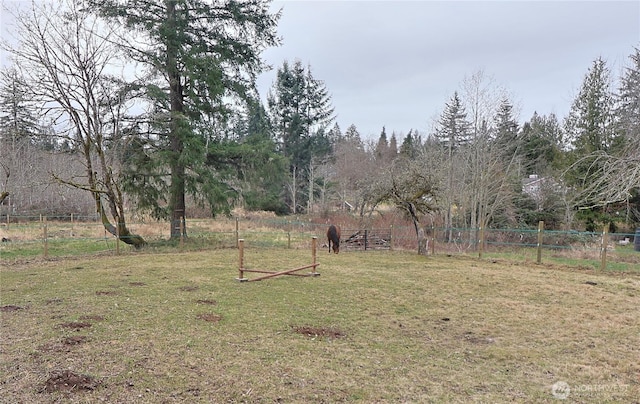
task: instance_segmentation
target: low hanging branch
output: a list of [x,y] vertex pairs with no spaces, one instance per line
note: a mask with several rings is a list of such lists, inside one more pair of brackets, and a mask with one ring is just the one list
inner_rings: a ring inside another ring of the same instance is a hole
[[100,213],[103,226],[105,230],[127,244],[132,245],[136,248],[140,248],[147,244],[146,242],[141,236],[131,233],[126,226],[125,222],[115,215],[116,226],[113,225],[106,214],[100,199],[100,193],[94,193],[96,200],[96,205],[99,213]]
[[0,203],[1,205],[8,196],[9,196],[9,192],[3,191],[5,192],[0,193]]
[[142,247],[148,244],[141,236],[131,233],[127,227],[123,218],[119,217],[117,212],[122,210],[113,209],[116,225],[112,224],[104,209],[101,198],[101,194],[105,194],[108,199],[110,204],[116,203],[109,199],[109,192],[96,190],[96,185],[95,172],[90,181],[94,185],[87,186],[71,181],[65,180],[53,174],[52,175],[55,180],[60,183],[74,188],[81,189],[91,192],[94,197],[96,205],[96,212],[100,214],[102,224],[106,231],[125,243],[133,246],[137,249]]

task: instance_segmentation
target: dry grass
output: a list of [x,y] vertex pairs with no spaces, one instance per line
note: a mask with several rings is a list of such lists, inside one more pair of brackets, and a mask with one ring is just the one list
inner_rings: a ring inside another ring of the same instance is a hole
[[[569,384],[571,402],[637,402],[640,395],[640,334],[638,330],[638,308],[640,304],[640,277],[636,274],[608,274],[548,266],[524,265],[450,257],[421,257],[412,253],[386,252],[319,254],[319,278],[280,277],[260,282],[237,283],[237,250],[223,250],[169,254],[133,254],[68,260],[40,261],[2,266],[0,272],[2,335],[0,346],[0,396],[3,402],[326,402],[553,402],[552,385],[560,380]],[[245,251],[245,267],[275,270],[297,267],[310,261],[309,250],[257,249],[248,245]]]

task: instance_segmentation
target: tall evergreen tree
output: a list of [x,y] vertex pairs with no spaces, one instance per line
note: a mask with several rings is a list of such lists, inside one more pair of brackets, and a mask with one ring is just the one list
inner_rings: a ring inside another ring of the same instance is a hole
[[611,79],[609,70],[604,59],[598,58],[592,64],[585,76],[580,90],[572,105],[570,112],[565,121],[565,131],[571,146],[568,162],[570,166],[565,175],[566,182],[584,195],[575,202],[581,207],[576,217],[586,222],[586,229],[592,231],[597,229],[596,224],[603,221],[603,210],[594,198],[601,190],[594,190],[591,184],[598,183],[598,178],[602,173],[603,156],[610,152],[615,141],[614,119],[613,112],[613,95],[610,88]]
[[542,175],[547,174],[550,168],[558,164],[558,160],[561,154],[561,149],[562,129],[554,113],[547,116],[540,116],[535,111],[530,121],[524,123],[520,133],[522,147],[521,152],[525,171],[525,175],[534,174],[538,174]]
[[434,136],[448,151],[448,155],[452,157],[455,150],[464,145],[469,143],[471,139],[470,124],[467,120],[465,108],[457,92],[454,92],[454,94],[448,103],[445,104],[445,108],[439,120]]
[[577,156],[581,157],[597,151],[607,151],[613,143],[613,95],[610,88],[611,79],[609,70],[604,59],[598,58],[593,63],[586,75],[578,95],[574,100],[569,114],[565,121],[565,127],[566,133]]
[[15,68],[4,70],[0,73],[0,140],[4,142],[4,147],[10,147],[14,150],[19,149],[21,144],[40,145],[45,146],[52,143],[42,139],[42,132],[37,121],[36,114],[33,104],[33,100],[27,84]]
[[509,100],[505,98],[501,102],[496,115],[494,119],[496,142],[502,149],[506,159],[510,159],[515,155],[519,148],[518,129],[518,124],[513,114],[513,107]]
[[629,56],[631,62],[630,66],[626,66],[620,83],[615,111],[618,122],[618,129],[627,141],[633,143],[634,141],[640,150],[640,52],[640,48],[635,48],[634,53]]
[[446,156],[446,160],[448,167],[447,173],[446,188],[444,195],[443,202],[446,206],[444,221],[445,228],[448,228],[447,237],[448,241],[451,241],[453,237],[453,207],[456,202],[456,197],[459,193],[455,189],[456,165],[457,156],[461,147],[469,146],[471,139],[470,123],[467,121],[465,108],[457,92],[455,92],[449,102],[445,104],[445,108],[439,120],[433,137],[442,147]]
[[421,145],[420,139],[417,133],[413,134],[413,130],[409,130],[409,131],[405,137],[402,144],[400,148],[399,154],[404,157],[410,159],[414,159],[418,155]]
[[276,80],[268,94],[268,106],[275,133],[283,153],[289,160],[291,181],[289,188],[289,204],[294,213],[298,211],[298,207],[305,205],[304,194],[307,198],[306,204],[309,208],[312,204],[316,177],[314,167],[319,164],[323,164],[331,151],[331,140],[334,134],[327,130],[334,119],[334,111],[328,91],[323,82],[314,78],[310,66],[305,69],[300,61],[295,61],[292,66],[285,60],[277,72]]
[[389,141],[389,157],[392,162],[396,157],[397,157],[398,153],[397,134],[393,131]]
[[209,140],[221,135],[215,131],[216,122],[223,122],[229,113],[230,99],[245,101],[255,97],[255,78],[266,67],[259,56],[265,47],[277,45],[276,26],[280,14],[270,14],[268,1],[258,0],[237,1],[227,0],[212,2],[201,0],[166,0],[155,2],[143,0],[89,0],[90,5],[103,15],[144,40],[135,42],[130,35],[123,39],[122,43],[134,60],[148,67],[155,82],[148,83],[146,96],[154,111],[149,118],[154,134],[144,140],[155,148],[147,148],[146,171],[156,178],[168,175],[169,183],[168,188],[159,181],[152,182],[140,177],[135,181],[131,181],[128,190],[138,196],[138,200],[156,212],[161,213],[158,198],[167,200],[173,238],[181,236],[180,229],[186,234],[186,226],[180,222],[186,216],[185,196],[187,192],[207,201],[213,212],[228,211],[230,202],[226,196],[230,189],[205,163],[207,159],[207,147],[224,147],[229,143]]
[[387,161],[389,153],[389,143],[387,138],[386,131],[384,125],[376,145],[375,152],[374,150],[376,160],[383,163]]

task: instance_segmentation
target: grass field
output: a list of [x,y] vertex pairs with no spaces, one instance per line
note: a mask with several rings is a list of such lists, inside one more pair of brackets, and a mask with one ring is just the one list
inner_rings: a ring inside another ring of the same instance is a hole
[[[260,403],[345,402],[387,403],[406,402],[554,402],[566,396],[568,402],[640,403],[640,274],[597,271],[446,256],[424,257],[411,252],[350,252],[337,255],[318,252],[320,277],[280,277],[257,282],[237,282],[238,250],[229,248],[202,252],[106,255],[69,259],[14,261],[0,267],[0,401],[9,403],[74,402],[162,403],[181,402],[252,402]],[[250,242],[245,249],[245,267],[278,270],[297,267],[311,262],[309,249],[252,248]]]

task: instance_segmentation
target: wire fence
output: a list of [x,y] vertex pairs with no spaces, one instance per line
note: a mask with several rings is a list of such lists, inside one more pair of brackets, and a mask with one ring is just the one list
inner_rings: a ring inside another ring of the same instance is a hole
[[[589,232],[545,230],[542,222],[538,229],[444,228],[432,227],[423,229],[424,250],[430,255],[462,255],[488,259],[504,259],[535,264],[554,263],[601,270],[640,271],[640,228],[634,233]],[[147,243],[143,250],[150,252],[165,252],[173,249],[192,250],[198,249],[237,248],[237,239],[244,239],[247,245],[256,248],[307,249],[310,237],[319,237],[319,250],[328,249],[326,238],[327,224],[288,218],[239,218],[191,219],[186,221],[186,237],[170,241],[170,227],[168,222],[131,220],[126,224],[132,232],[142,236]],[[105,230],[97,216],[68,215],[55,217],[33,216],[13,216],[0,223],[0,260],[6,261],[27,259],[35,257],[51,258],[97,254],[119,254],[134,251],[132,247],[120,242]],[[341,252],[370,251],[378,250],[387,251],[395,250],[418,251],[418,239],[414,225],[391,225],[383,227],[361,227],[350,225],[342,228]]]

